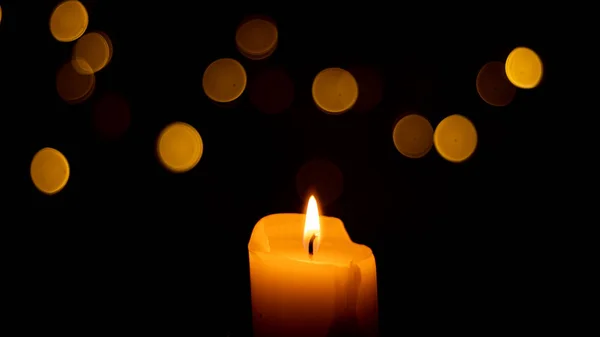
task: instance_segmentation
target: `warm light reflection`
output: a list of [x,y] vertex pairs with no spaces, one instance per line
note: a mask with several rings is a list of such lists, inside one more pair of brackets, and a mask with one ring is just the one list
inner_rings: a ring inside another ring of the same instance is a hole
[[67,184],[70,174],[70,168],[67,159],[62,153],[55,149],[51,148],[43,148],[35,154],[32,160],[30,168],[30,173],[33,184],[37,189],[43,193],[50,195],[60,192]]
[[303,242],[304,248],[308,251],[310,242],[313,235],[315,236],[313,242],[314,244],[312,253],[314,254],[318,251],[318,247],[320,243],[321,231],[320,224],[319,211],[316,199],[314,196],[310,196],[307,207],[306,212],[306,218],[304,228],[304,233]]
[[327,113],[334,114],[341,114],[347,111],[353,107],[357,100],[359,95],[357,82],[351,73],[341,68],[329,68],[320,72],[314,79],[312,89],[312,96],[318,108]]
[[176,173],[182,173],[190,170],[195,167],[202,157],[203,151],[203,142],[201,137],[197,130],[192,126],[186,123],[180,122],[176,122],[165,127],[158,137],[157,152],[160,161],[167,170]]
[[476,81],[476,88],[479,95],[483,101],[493,106],[502,107],[511,103],[516,93],[516,88],[507,78],[504,64],[501,62],[489,62],[482,67],[477,76]]
[[218,103],[229,103],[237,99],[242,94],[246,87],[247,79],[245,70],[239,62],[230,58],[223,58],[212,62],[205,70],[202,83],[205,94],[212,100]]
[[111,44],[106,40],[107,35],[96,32],[88,33],[81,37],[76,43],[73,50],[73,66],[75,70],[82,74],[88,74],[95,73],[103,69],[108,63],[111,57]]
[[71,42],[76,40],[82,36],[87,28],[88,27],[89,19],[87,11],[85,7],[80,1],[69,0],[61,3],[55,7],[50,19],[50,27],[51,33],[56,40],[62,42]]
[[252,60],[261,60],[270,56],[275,50],[277,46],[278,35],[278,31],[276,26],[272,20],[268,18],[253,18],[242,23],[237,30],[236,35],[236,44],[239,50],[243,55]]
[[543,65],[539,56],[531,49],[524,47],[518,47],[513,50],[506,59],[505,66],[506,75],[510,82],[518,88],[527,89],[536,88],[541,81],[543,74]]
[[0,24],[2,21],[2,8],[0,5]]
[[427,119],[420,115],[416,114],[410,114],[405,116],[396,123],[393,132],[393,141],[396,148],[400,153],[409,158],[422,158],[429,152],[433,145],[433,128]]
[[447,117],[440,122],[436,128],[434,134],[434,144],[439,154],[448,161],[458,163],[467,160],[474,152],[476,148],[478,139],[476,129],[470,120],[461,115],[456,114]]
[[93,73],[87,74],[82,74],[76,71],[72,62],[67,62],[58,70],[56,77],[56,86],[59,96],[66,102],[70,104],[78,104],[88,99],[92,94],[95,88],[95,77]]

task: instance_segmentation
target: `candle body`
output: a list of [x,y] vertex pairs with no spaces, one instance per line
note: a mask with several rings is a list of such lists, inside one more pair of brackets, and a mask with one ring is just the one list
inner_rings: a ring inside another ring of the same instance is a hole
[[302,243],[304,226],[306,216],[302,214],[274,214],[261,219],[255,226],[249,245],[250,272],[254,336],[259,337],[289,337],[378,336],[377,280],[375,259],[370,248],[351,242],[342,222],[338,219],[329,217],[320,217],[321,241],[319,248],[311,258]]

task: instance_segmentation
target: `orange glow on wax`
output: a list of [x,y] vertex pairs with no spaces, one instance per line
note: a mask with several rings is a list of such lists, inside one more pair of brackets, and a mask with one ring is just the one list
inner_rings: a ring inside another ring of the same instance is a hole
[[308,251],[310,242],[313,235],[315,236],[313,248],[312,253],[317,253],[320,241],[321,233],[318,204],[315,197],[311,196],[309,199],[306,212],[306,218],[304,228],[304,233],[303,242],[304,248]]

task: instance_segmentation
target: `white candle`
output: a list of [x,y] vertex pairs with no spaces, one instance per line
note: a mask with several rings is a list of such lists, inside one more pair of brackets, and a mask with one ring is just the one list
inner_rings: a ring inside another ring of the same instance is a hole
[[[248,246],[249,252],[254,336],[259,337],[274,337],[378,336],[378,311],[376,265],[374,255],[369,247],[352,242],[342,222],[336,218],[319,216],[316,200],[311,196],[307,209],[307,214],[274,214],[261,219],[255,226]],[[312,246],[309,240],[315,235]]]

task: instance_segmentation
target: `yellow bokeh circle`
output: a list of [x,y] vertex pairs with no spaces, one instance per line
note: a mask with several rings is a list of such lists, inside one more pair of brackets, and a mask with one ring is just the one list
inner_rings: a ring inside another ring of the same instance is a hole
[[318,73],[313,82],[312,89],[312,96],[318,108],[327,113],[334,114],[341,114],[351,109],[358,99],[358,85],[356,80],[350,72],[340,68],[328,68]]
[[165,168],[174,173],[180,173],[188,171],[195,167],[202,157],[203,151],[203,142],[201,137],[197,130],[192,126],[186,123],[180,122],[174,122],[163,129],[158,138],[157,147],[157,153],[160,161]]
[[30,173],[32,181],[36,188],[43,193],[50,195],[60,192],[67,184],[70,174],[70,169],[69,164],[65,156],[57,150],[52,148],[43,148],[35,154],[32,160],[30,168]]
[[515,96],[517,89],[507,78],[505,71],[505,65],[501,62],[487,62],[480,70],[476,79],[476,89],[481,99],[488,104],[492,106],[501,107],[506,106],[512,102]]
[[82,36],[88,27],[89,17],[86,8],[80,1],[69,0],[61,3],[55,7],[50,19],[50,29],[51,33],[56,40],[62,42],[71,42],[76,40]]
[[84,35],[79,39],[77,41],[73,50],[73,66],[76,71],[82,74],[90,74],[98,72],[107,65],[111,57],[111,44],[107,40],[103,34],[96,32],[92,32]]
[[516,48],[510,53],[505,62],[505,69],[508,80],[516,87],[524,89],[531,89],[537,87],[541,81],[543,76],[543,65],[539,56],[531,49],[523,47]]
[[[94,93],[96,82],[94,73],[84,74],[77,71],[73,65],[73,62],[67,62],[58,70],[56,77],[56,84],[57,92],[64,101],[70,104],[77,104],[86,101]],[[88,65],[84,69],[90,69]],[[79,62],[83,65],[84,61]]]
[[423,116],[416,114],[409,114],[398,121],[394,127],[393,136],[394,145],[401,154],[409,158],[420,158],[425,156],[431,149],[433,145],[433,128],[428,120]]
[[439,154],[448,161],[458,163],[467,160],[474,152],[476,148],[478,139],[475,127],[471,121],[462,115],[455,114],[447,117],[439,123],[434,132],[434,144]]
[[278,36],[278,31],[276,25],[268,19],[258,18],[252,19],[242,23],[237,30],[236,35],[236,44],[240,52],[249,59],[255,60],[259,60],[267,58],[273,53],[277,46]]
[[202,85],[205,93],[210,99],[218,103],[228,103],[233,101],[240,97],[246,87],[247,81],[246,73],[244,67],[236,60],[229,58],[223,58],[215,61],[210,64],[204,72]]

